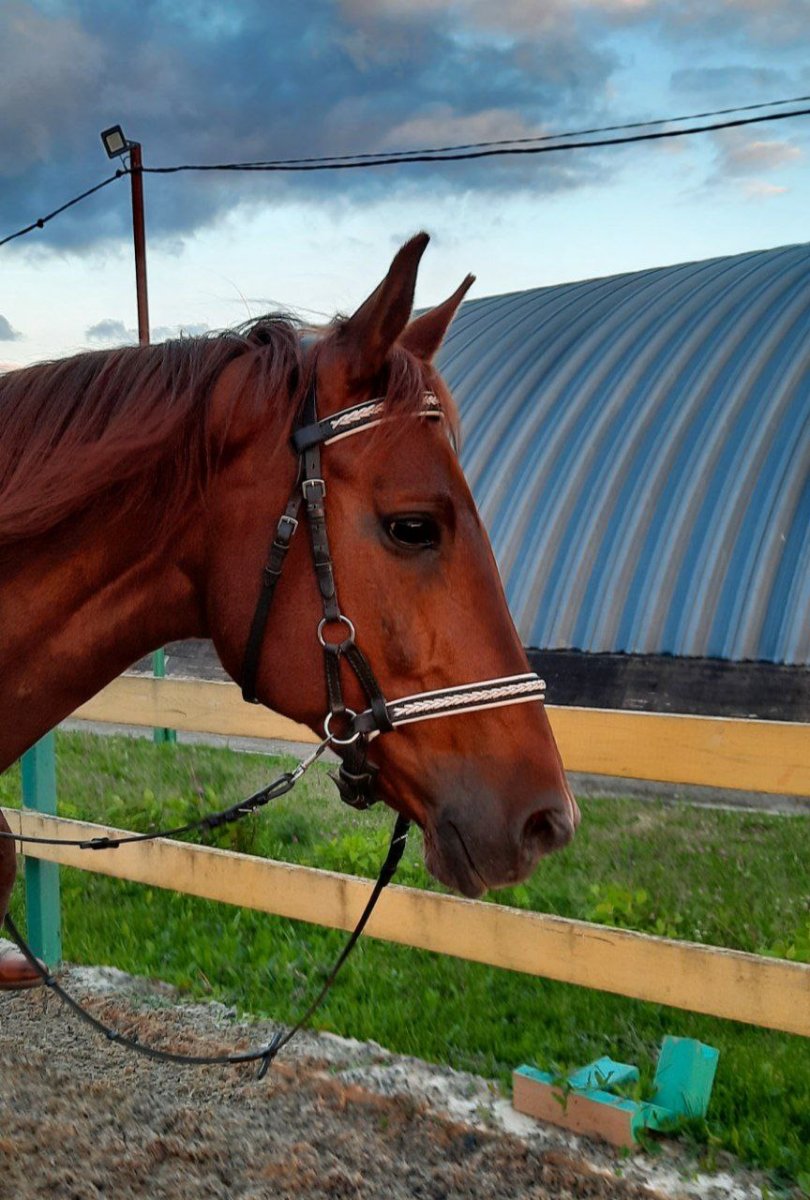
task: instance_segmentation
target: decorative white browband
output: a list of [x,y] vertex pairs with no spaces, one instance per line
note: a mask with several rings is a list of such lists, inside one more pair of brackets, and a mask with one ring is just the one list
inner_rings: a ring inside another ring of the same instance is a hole
[[[368,430],[388,419],[385,414],[386,402],[384,398],[379,397],[342,410],[333,416],[324,418],[295,432],[292,439],[296,450],[300,453],[314,445],[329,445],[362,430]],[[423,394],[421,407],[412,416],[442,419],[444,415],[438,398],[430,391]]]
[[[419,693],[386,704],[387,713],[392,726],[396,727],[418,721],[483,710],[533,701],[544,701],[546,684],[534,672]],[[377,733],[377,725],[371,708],[351,717],[351,741],[356,735]]]

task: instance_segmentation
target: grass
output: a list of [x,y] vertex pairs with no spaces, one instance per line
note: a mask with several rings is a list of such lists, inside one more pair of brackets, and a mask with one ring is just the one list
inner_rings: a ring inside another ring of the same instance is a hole
[[[772,1172],[776,1186],[799,1182],[810,1195],[810,1044],[805,1040],[370,940],[360,944],[316,1025],[507,1082],[514,1066],[524,1062],[561,1072],[606,1053],[650,1071],[664,1033],[695,1037],[720,1048],[720,1064],[707,1124],[688,1131],[707,1165],[723,1149]],[[806,960],[810,957],[810,818],[702,809],[673,802],[586,798],[582,828],[570,848],[544,862],[529,882],[494,896],[493,901],[718,945]],[[212,997],[289,1022],[298,1015],[344,942],[340,933],[82,872],[62,869],[64,957],[73,962],[113,964],[129,972],[166,979],[192,995]],[[159,823],[174,824],[247,794],[277,772],[279,762],[208,747],[156,746],[147,741],[61,733],[58,737],[59,813],[136,829]],[[207,839],[233,849],[362,875],[375,876],[385,851],[392,818],[389,812],[355,813],[341,805],[324,770],[317,766],[294,793],[260,815]],[[413,836],[396,881],[441,890],[424,872],[418,836]],[[19,771],[0,776],[0,804],[19,803]],[[23,889],[17,888],[12,911],[22,916]]]

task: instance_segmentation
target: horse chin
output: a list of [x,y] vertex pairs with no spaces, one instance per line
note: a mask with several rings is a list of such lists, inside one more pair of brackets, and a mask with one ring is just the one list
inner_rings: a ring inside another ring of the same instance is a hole
[[428,870],[439,882],[470,899],[479,899],[488,889],[489,885],[477,869],[460,834],[453,824],[447,823],[443,827],[440,839],[428,826],[424,831],[424,861]]
[[[477,899],[487,891],[488,885],[477,870],[461,837],[453,824],[448,822],[443,825],[440,838],[429,826],[424,826],[424,858],[427,869],[439,882],[469,898]],[[343,801],[353,807],[363,809],[383,798],[375,791],[372,778],[367,778],[361,785],[352,777],[338,771],[329,773]]]

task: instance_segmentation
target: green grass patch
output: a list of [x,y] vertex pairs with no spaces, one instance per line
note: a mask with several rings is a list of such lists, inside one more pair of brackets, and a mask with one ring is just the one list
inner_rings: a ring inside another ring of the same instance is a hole
[[[512,1068],[524,1062],[562,1072],[604,1054],[651,1070],[660,1040],[667,1033],[698,1038],[720,1048],[720,1065],[707,1124],[689,1132],[706,1164],[721,1149],[773,1172],[777,1184],[810,1176],[810,1044],[805,1040],[370,940],[361,943],[316,1022],[319,1027],[509,1082]],[[490,901],[807,962],[810,957],[810,819],[704,809],[667,801],[584,798],[584,824],[571,847],[543,862],[529,882],[492,896]],[[64,956],[75,963],[110,963],[133,973],[166,979],[194,996],[212,997],[289,1022],[298,1015],[344,943],[342,933],[69,869],[62,870]],[[280,761],[207,747],[155,746],[149,741],[63,733],[57,736],[59,813],[134,829],[177,824],[248,794],[278,772]],[[390,811],[357,814],[340,803],[325,770],[318,765],[291,794],[260,814],[204,840],[227,848],[362,875],[375,876],[384,855],[392,820]],[[414,834],[396,882],[442,891],[422,867],[420,837]],[[19,803],[19,770],[0,776],[0,804]],[[17,888],[12,911],[22,916],[23,889]]]

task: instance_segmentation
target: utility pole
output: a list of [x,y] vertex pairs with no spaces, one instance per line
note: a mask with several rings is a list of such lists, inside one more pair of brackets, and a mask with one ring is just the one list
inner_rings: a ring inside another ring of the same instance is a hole
[[132,209],[136,287],[139,345],[148,345],[150,341],[146,257],[145,220],[143,185],[141,144],[137,142],[129,142]]
[[[131,183],[131,196],[139,345],[148,346],[150,341],[146,255],[145,215],[143,184],[141,143],[126,138],[120,124],[102,132],[101,138],[110,159],[129,154],[129,172]],[[153,675],[157,678],[166,677],[165,650],[161,647],[152,654]],[[176,731],[165,728],[154,728],[153,733],[154,741],[159,744],[176,742]]]

